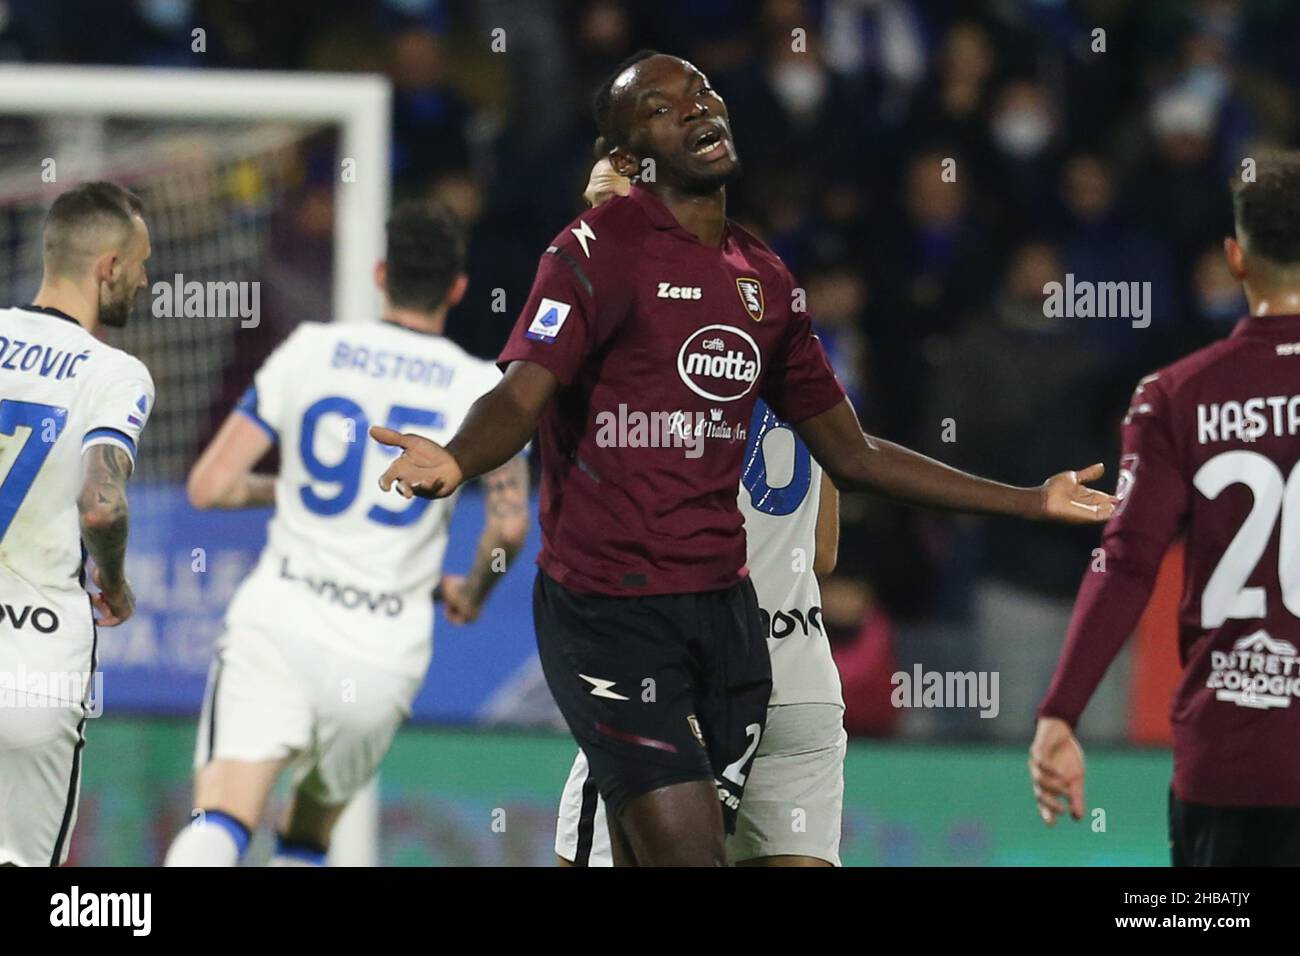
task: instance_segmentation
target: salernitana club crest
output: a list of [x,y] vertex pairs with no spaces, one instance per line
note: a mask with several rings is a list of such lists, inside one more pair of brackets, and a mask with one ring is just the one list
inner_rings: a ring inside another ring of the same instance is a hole
[[736,285],[743,305],[747,312],[754,321],[758,322],[762,320],[764,313],[764,299],[761,284],[757,278],[736,278]]

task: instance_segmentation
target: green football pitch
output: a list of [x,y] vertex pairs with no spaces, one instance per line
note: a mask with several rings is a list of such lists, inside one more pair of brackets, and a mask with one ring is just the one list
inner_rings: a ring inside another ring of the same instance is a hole
[[[920,745],[860,741],[849,745],[841,854],[846,865],[1122,865],[1168,865],[1165,814],[1171,759],[1166,751],[1088,751],[1088,816],[1080,824],[1068,820],[1049,831],[1038,820],[1028,784],[1024,749],[973,745]],[[550,865],[557,799],[573,756],[573,743],[560,735],[413,726],[401,731],[381,771],[381,836],[378,857],[384,865]],[[194,721],[127,718],[109,715],[88,723],[81,807],[70,862],[83,865],[156,865],[188,815]],[[256,864],[268,851],[264,833],[255,842],[248,861]]]

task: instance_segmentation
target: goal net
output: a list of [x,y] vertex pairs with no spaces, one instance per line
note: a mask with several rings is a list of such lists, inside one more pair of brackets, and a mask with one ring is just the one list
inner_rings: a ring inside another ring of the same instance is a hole
[[[286,277],[289,264],[276,261],[275,231],[293,227],[276,220],[276,213],[289,207],[309,143],[330,147],[308,129],[289,126],[139,124],[90,118],[81,123],[60,122],[0,148],[9,161],[0,169],[0,227],[6,257],[0,265],[0,303],[30,302],[39,284],[41,271],[41,226],[51,193],[83,180],[109,179],[135,191],[145,203],[153,250],[148,266],[150,281],[125,329],[107,332],[111,343],[141,359],[152,372],[157,391],[155,407],[137,465],[140,480],[182,480],[224,399],[223,375],[238,376],[239,358],[259,351],[277,333],[273,323],[262,321],[264,286],[295,278],[302,288],[324,289],[326,296],[303,297],[303,312],[328,317],[328,282],[334,264],[327,258],[306,263]],[[30,171],[43,168],[54,174],[53,190],[32,189]],[[191,296],[189,315],[186,311],[185,285],[203,290],[201,305]],[[226,289],[258,291],[241,303],[224,295]],[[208,288],[223,292],[218,309],[208,309]],[[181,309],[175,309],[178,287]]]

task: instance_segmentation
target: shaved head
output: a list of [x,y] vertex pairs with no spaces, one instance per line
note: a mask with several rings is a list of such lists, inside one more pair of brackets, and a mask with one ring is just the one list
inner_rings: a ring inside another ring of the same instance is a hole
[[134,233],[134,219],[142,216],[143,207],[139,198],[124,188],[108,182],[93,182],[79,185],[63,193],[56,199],[47,216],[43,236],[43,262],[46,273],[51,276],[80,277],[104,254],[124,252]]
[[93,182],[79,185],[61,194],[54,202],[47,216],[43,236],[44,288],[47,283],[57,283],[82,288],[87,296],[98,300],[96,320],[111,327],[120,327],[126,323],[138,293],[147,283],[145,264],[151,252],[148,228],[144,221],[142,202],[133,193],[113,183]]

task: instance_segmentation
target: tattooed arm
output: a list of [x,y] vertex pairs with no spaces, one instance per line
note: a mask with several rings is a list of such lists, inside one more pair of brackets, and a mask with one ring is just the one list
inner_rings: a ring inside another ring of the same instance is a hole
[[116,445],[101,444],[91,446],[83,456],[83,482],[78,501],[82,541],[94,562],[93,580],[101,592],[92,596],[92,602],[99,615],[96,623],[105,627],[115,626],[130,617],[134,608],[134,598],[125,576],[125,558],[128,530],[128,510],[125,486],[133,468],[130,456]]
[[525,457],[519,455],[485,476],[486,496],[486,521],[479,540],[473,567],[466,576],[444,574],[439,586],[448,619],[457,624],[468,623],[476,619],[489,593],[523,547],[529,532],[528,487],[529,478]]

